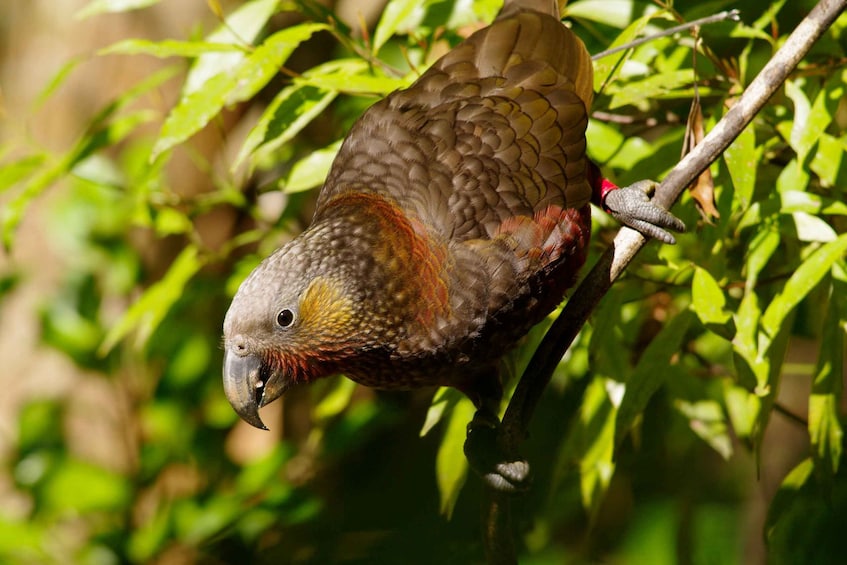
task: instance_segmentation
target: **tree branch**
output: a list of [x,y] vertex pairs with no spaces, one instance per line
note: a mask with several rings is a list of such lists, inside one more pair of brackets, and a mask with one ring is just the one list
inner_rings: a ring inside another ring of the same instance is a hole
[[[541,395],[551,379],[554,369],[600,300],[647,241],[639,233],[623,226],[614,241],[579,285],[543,339],[522,376],[510,401],[501,425],[498,440],[503,453],[514,457],[525,437],[533,414]],[[727,149],[732,142],[753,119],[796,67],[799,62],[847,6],[847,0],[821,0],[794,31],[743,93],[738,101],[695,148],[678,163],[657,188],[654,203],[669,209],[688,186]],[[510,547],[500,539],[513,534],[496,525],[509,523],[502,515],[509,512],[508,501],[491,496],[489,504],[499,504],[496,514],[500,519],[487,525],[487,541],[494,540],[498,547]],[[497,562],[516,562],[515,556],[501,556]]]

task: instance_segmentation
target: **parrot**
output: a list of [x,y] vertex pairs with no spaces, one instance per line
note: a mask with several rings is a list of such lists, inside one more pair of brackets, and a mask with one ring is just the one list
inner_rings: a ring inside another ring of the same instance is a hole
[[347,134],[320,189],[312,222],[301,234],[264,259],[240,285],[225,316],[223,327],[223,388],[236,414],[251,425],[267,430],[258,412],[290,388],[340,373],[362,385],[388,390],[449,386],[467,395],[479,410],[496,413],[503,392],[498,367],[503,355],[562,302],[586,258],[591,228],[591,201],[643,235],[673,244],[669,230],[684,231],[684,223],[650,201],[650,181],[618,189],[586,155],[586,131],[593,95],[593,63],[582,41],[561,22],[557,0],[507,0],[491,24],[475,32],[435,62],[407,88],[393,92],[366,110]]

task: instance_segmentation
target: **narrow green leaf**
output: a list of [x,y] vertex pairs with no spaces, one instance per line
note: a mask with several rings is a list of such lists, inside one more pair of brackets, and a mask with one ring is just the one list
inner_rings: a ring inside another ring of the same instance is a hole
[[837,103],[843,97],[844,88],[840,81],[834,83],[830,81],[819,92],[811,104],[798,82],[790,80],[786,81],[786,94],[794,103],[793,123],[789,140],[790,145],[797,152],[799,164],[805,163],[807,157],[833,119],[833,114],[837,109]]
[[[615,72],[619,72],[624,62],[629,56],[629,51],[624,51],[594,61],[594,88],[595,92],[601,92],[606,85],[611,82]],[[632,41],[641,35],[652,18],[651,16],[644,16],[629,24],[615,39],[608,49],[618,47]],[[609,2],[590,0],[586,2],[582,2],[567,5],[565,12],[566,17],[586,17],[583,12],[575,11],[580,7],[587,8],[589,4],[596,4],[605,5]],[[631,18],[627,13],[622,20],[621,27]]]
[[446,430],[436,456],[436,478],[440,496],[440,510],[449,519],[455,507],[456,502],[467,477],[468,471],[468,463],[463,450],[468,423],[472,420],[475,410],[473,403],[466,396],[461,396],[452,408],[448,415]]
[[322,24],[308,23],[283,30],[275,34],[253,52],[233,70],[223,72],[209,79],[202,88],[182,98],[171,112],[163,125],[161,133],[151,154],[151,160],[155,160],[159,155],[192,136],[208,124],[210,120],[220,112],[225,105],[231,105],[249,99],[277,73],[280,67],[301,42],[309,38],[315,32],[326,27]]
[[722,289],[708,271],[699,267],[695,267],[694,275],[692,281],[692,308],[702,323],[707,326],[714,324],[722,325],[731,319],[731,315],[726,309],[726,298]]
[[158,4],[161,0],[93,0],[76,13],[75,17],[80,20],[106,13],[117,13],[138,10]]
[[843,452],[844,433],[839,416],[839,407],[843,390],[844,358],[845,335],[844,330],[847,326],[847,298],[844,294],[847,290],[847,283],[833,278],[829,302],[822,328],[821,346],[813,380],[809,404],[808,426],[813,458],[823,473],[829,476],[837,473]]
[[754,289],[759,275],[780,245],[781,235],[776,225],[772,222],[765,222],[760,225],[758,230],[750,243],[745,259],[745,266],[747,281],[746,285],[748,289]]
[[295,49],[317,32],[329,28],[325,24],[308,22],[284,29],[272,35],[253,51],[243,64],[239,67],[235,77],[235,84],[233,89],[227,97],[226,104],[230,105],[250,99],[276,75]]
[[[583,19],[597,22],[617,28],[624,28],[632,19],[635,14],[635,10],[642,7],[636,7],[634,0],[583,0],[578,2],[569,2],[565,7],[564,16],[568,18]],[[625,43],[632,40],[629,38],[624,41],[615,40],[615,43]],[[633,38],[639,34],[640,30],[632,35]],[[627,29],[625,33],[631,31]]]
[[821,242],[823,243],[833,241],[838,237],[833,227],[822,218],[803,212],[798,211],[791,214],[794,224],[798,240],[802,242]]
[[612,96],[608,109],[614,109],[628,105],[639,105],[649,99],[665,96],[682,87],[689,86],[695,79],[693,71],[689,68],[657,74],[652,74],[641,80],[632,80],[618,84],[608,90]]
[[343,140],[339,140],[326,147],[313,152],[293,165],[290,172],[286,178],[280,181],[279,186],[284,192],[293,193],[310,189],[323,183]]
[[[802,191],[806,189],[811,179],[809,169],[801,164],[797,158],[793,158],[788,164],[784,166],[777,179],[776,184],[777,191],[781,192],[789,190],[798,191]],[[777,127],[778,131],[784,128]]]
[[569,436],[557,460],[554,482],[558,483],[577,464],[579,471],[580,492],[583,505],[592,521],[596,516],[615,471],[614,453],[615,421],[620,398],[612,398],[623,393],[623,385],[617,381],[599,376],[595,376],[586,388],[580,408],[578,417],[574,422]]
[[756,148],[754,128],[748,125],[733,142],[723,155],[732,181],[735,193],[734,197],[740,204],[740,209],[744,210],[751,204],[755,187],[757,168],[761,151]]
[[[226,22],[204,40],[211,43],[224,43],[245,46],[252,44],[258,36],[276,10],[280,0],[253,0],[243,4],[226,18]],[[185,97],[203,88],[207,81],[222,72],[231,71],[237,67],[246,56],[244,51],[206,53],[199,57],[195,62],[186,78],[182,96]]]
[[181,252],[162,279],[150,286],[110,329],[97,353],[104,356],[110,352],[118,342],[134,330],[137,332],[136,347],[143,347],[174,304],[183,295],[183,291],[188,282],[199,270],[205,262],[194,245],[189,245]]
[[65,81],[77,66],[88,59],[80,56],[72,58],[65,62],[61,67],[51,78],[47,84],[38,95],[33,106],[33,113],[37,112],[54,93],[63,85]]
[[636,419],[643,411],[652,396],[661,386],[672,369],[672,360],[679,354],[682,342],[694,315],[689,309],[672,318],[646,348],[639,362],[626,384],[626,390],[616,418],[616,445],[628,432]]
[[810,256],[799,266],[788,280],[782,290],[772,301],[763,314],[761,321],[761,328],[764,334],[772,338],[780,331],[788,315],[811,291],[830,270],[834,262],[843,258],[847,249],[847,234],[843,234],[835,240],[824,245]]
[[820,215],[847,215],[847,205],[843,202],[808,192],[802,191],[786,191],[779,194],[779,206],[782,213],[804,212],[809,214]]
[[0,168],[0,193],[4,192],[24,179],[29,177],[45,164],[47,157],[41,154],[27,156],[2,165]]
[[173,40],[153,41],[141,39],[127,39],[115,43],[98,51],[98,55],[136,55],[140,54],[153,56],[158,58],[177,57],[192,58],[215,52],[243,52],[244,48],[238,45],[223,43],[213,43],[198,41],[183,41]]
[[847,135],[836,138],[826,133],[822,133],[818,142],[818,146],[810,164],[810,169],[820,177],[820,182],[824,187],[831,188],[835,186],[838,182],[839,176],[843,170],[847,169]]
[[440,387],[435,394],[426,415],[424,423],[420,431],[420,437],[424,437],[441,421],[444,416],[450,412],[461,397],[460,393],[454,389],[447,387]]
[[380,49],[396,32],[408,20],[413,17],[418,20],[423,17],[424,9],[424,5],[418,0],[390,0],[383,11],[374,33],[372,51],[375,56]]
[[762,405],[760,397],[750,392],[746,388],[736,385],[727,379],[724,390],[724,401],[734,433],[741,438],[750,438],[754,433]]
[[327,107],[336,96],[337,92],[325,91],[309,85],[294,84],[282,90],[271,103],[247,137],[235,161],[235,169],[249,156],[253,154],[253,165],[261,161],[283,144],[291,139]]
[[313,409],[313,417],[318,421],[324,421],[334,417],[342,412],[350,403],[353,394],[356,389],[356,383],[350,379],[344,378],[339,378],[330,391]]
[[719,403],[712,400],[702,400],[693,402],[677,399],[674,404],[678,411],[686,417],[692,430],[721,456],[724,460],[728,460],[732,455],[733,451],[732,442],[724,413]]

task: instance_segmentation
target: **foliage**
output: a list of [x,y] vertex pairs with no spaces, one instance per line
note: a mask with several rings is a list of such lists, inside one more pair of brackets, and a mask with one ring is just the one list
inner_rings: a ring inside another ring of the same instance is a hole
[[[0,514],[0,560],[45,562],[143,562],[171,559],[219,562],[474,562],[482,556],[476,527],[480,484],[468,473],[461,447],[471,404],[453,391],[439,391],[431,404],[425,395],[373,393],[336,377],[287,397],[282,436],[270,447],[243,455],[231,445],[256,432],[239,426],[220,389],[219,328],[226,306],[242,277],[283,239],[300,229],[345,131],[370,103],[411,81],[449,45],[496,13],[498,1],[389,2],[372,34],[360,35],[313,1],[250,0],[227,13],[214,1],[208,3],[221,20],[216,28],[186,39],[127,39],[103,48],[96,57],[162,57],[168,63],[94,114],[76,143],[64,152],[6,147],[0,153],[3,244],[12,249],[20,221],[47,188],[62,180],[62,192],[49,217],[69,260],[61,293],[45,299],[40,315],[43,340],[101,379],[114,403],[110,424],[125,432],[125,464],[114,470],[86,460],[69,448],[68,403],[62,399],[31,402],[20,413],[15,456],[5,464],[17,491],[31,501],[25,515]],[[847,125],[845,53],[847,19],[842,17],[780,92],[712,169],[719,219],[702,218],[688,196],[674,210],[691,229],[673,246],[650,245],[609,294],[568,353],[538,411],[526,452],[537,476],[533,490],[519,508],[519,538],[526,563],[592,560],[628,561],[650,554],[650,562],[730,562],[742,559],[742,507],[771,451],[782,447],[766,434],[785,407],[780,385],[798,373],[810,384],[806,402],[808,451],[775,496],[765,533],[778,563],[835,560],[845,493],[843,363],[847,317]],[[692,97],[699,96],[708,130],[724,113],[812,2],[746,2],[740,22],[703,28],[697,47],[689,34],[664,38],[597,61],[595,114],[588,133],[590,156],[619,184],[663,176],[678,160]],[[678,2],[672,8],[644,2],[580,0],[568,6],[566,16],[592,53],[735,3]],[[80,16],[144,9],[159,2],[94,0]],[[174,179],[187,161],[209,180],[203,191],[186,193]],[[817,343],[816,362],[788,367],[793,342],[801,337]],[[597,211],[592,256],[603,248],[616,226]],[[517,375],[541,335],[540,327],[508,361]],[[21,283],[11,271],[0,275],[0,300]],[[61,89],[75,62],[48,85],[44,98]],[[176,87],[180,93],[163,114],[158,96]],[[326,54],[321,62],[302,55],[312,49]],[[278,13],[296,13],[280,28]]]

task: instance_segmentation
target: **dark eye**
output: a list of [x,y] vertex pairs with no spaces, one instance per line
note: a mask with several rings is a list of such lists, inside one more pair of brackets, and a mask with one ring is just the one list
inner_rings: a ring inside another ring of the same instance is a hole
[[282,328],[286,328],[290,326],[294,322],[295,316],[292,310],[288,309],[282,309],[277,316],[277,324]]

